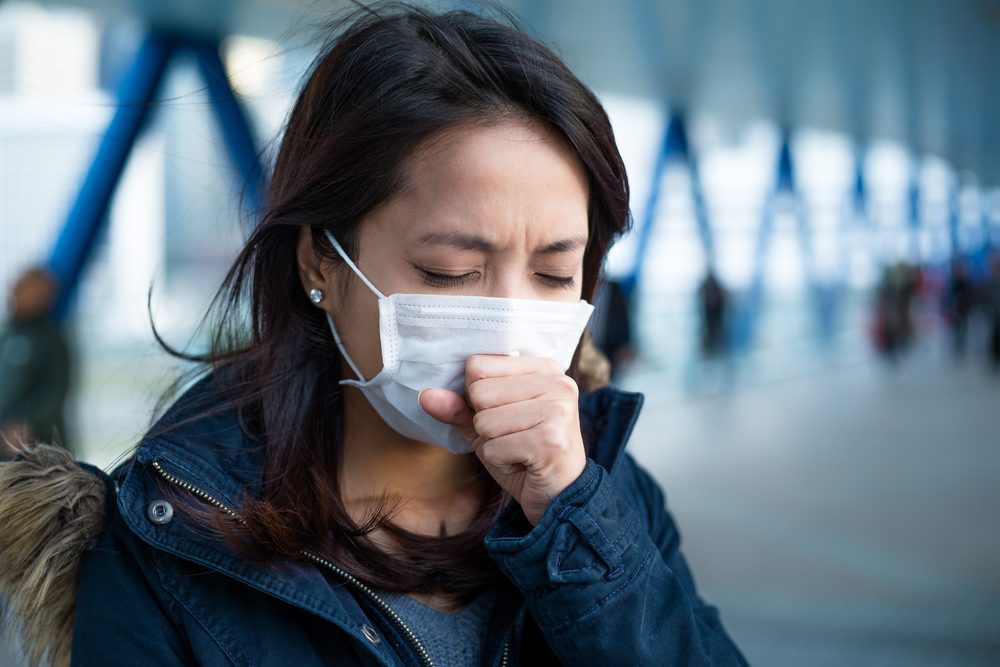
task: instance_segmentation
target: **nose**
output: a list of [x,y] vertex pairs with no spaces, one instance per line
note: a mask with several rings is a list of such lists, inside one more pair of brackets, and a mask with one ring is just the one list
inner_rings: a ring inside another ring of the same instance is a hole
[[526,262],[512,262],[507,265],[497,267],[493,280],[489,281],[487,296],[504,298],[527,299],[542,299],[547,297],[538,281],[533,279],[532,271]]

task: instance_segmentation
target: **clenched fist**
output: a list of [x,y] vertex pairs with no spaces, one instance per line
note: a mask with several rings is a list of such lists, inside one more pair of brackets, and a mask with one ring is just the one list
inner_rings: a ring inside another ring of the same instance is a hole
[[441,388],[428,388],[421,392],[419,400],[425,411],[436,419],[460,429],[489,473],[520,505],[527,519],[535,525],[552,499],[573,482],[585,469],[586,455],[580,427],[577,385],[553,359],[514,356],[476,355],[466,361],[466,396]]

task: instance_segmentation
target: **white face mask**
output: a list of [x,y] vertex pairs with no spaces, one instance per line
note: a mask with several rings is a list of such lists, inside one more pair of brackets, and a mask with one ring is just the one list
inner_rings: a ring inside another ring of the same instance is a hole
[[358,387],[382,419],[398,433],[418,441],[435,444],[455,453],[472,452],[464,436],[454,427],[438,421],[425,412],[417,399],[423,388],[445,388],[464,395],[466,359],[477,354],[517,355],[552,358],[567,369],[594,307],[585,301],[569,302],[432,294],[394,294],[386,297],[364,276],[330,232],[326,231],[327,238],[349,267],[378,298],[380,339],[383,369],[367,382],[346,350],[331,317],[327,317],[335,342],[357,379],[342,380],[341,384]]

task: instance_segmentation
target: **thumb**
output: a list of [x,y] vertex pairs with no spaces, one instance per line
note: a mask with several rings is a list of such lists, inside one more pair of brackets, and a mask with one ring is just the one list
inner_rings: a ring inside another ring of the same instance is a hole
[[419,394],[418,401],[426,413],[437,420],[455,427],[461,431],[470,444],[474,442],[477,436],[473,423],[474,413],[467,403],[462,395],[450,390],[439,388],[425,388]]

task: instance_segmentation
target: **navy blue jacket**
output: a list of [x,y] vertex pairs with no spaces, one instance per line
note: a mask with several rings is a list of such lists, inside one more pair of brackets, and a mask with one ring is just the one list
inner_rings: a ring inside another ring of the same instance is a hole
[[[238,511],[237,499],[259,487],[260,465],[234,415],[222,413],[177,426],[160,437],[146,436],[131,461],[115,473],[109,521],[96,547],[87,554],[79,578],[72,665],[128,666],[191,665],[224,666],[431,665],[418,639],[365,585],[309,551],[301,561],[258,566],[239,559],[220,538],[174,514],[162,491],[164,482],[178,485],[220,511]],[[506,508],[484,544],[508,580],[500,592],[483,653],[490,665],[746,665],[745,661],[722,627],[716,610],[699,599],[688,567],[679,550],[679,536],[657,484],[623,451],[642,404],[642,396],[606,388],[581,398],[581,418],[590,457],[582,475],[556,498],[533,528],[515,503]],[[160,424],[176,423],[212,404],[214,388],[210,375],[184,394],[163,417]]]

